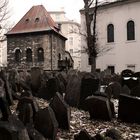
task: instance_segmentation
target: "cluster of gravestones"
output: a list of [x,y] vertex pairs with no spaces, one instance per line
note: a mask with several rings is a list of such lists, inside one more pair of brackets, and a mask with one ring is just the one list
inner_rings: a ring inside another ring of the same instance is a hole
[[[49,102],[49,106],[43,109],[39,108],[39,107],[33,95],[32,88],[34,88],[33,91],[37,91],[36,90],[33,86],[31,79],[24,72],[23,77],[16,72],[17,71],[12,71],[12,75],[9,75],[3,71],[1,71],[0,74],[0,128],[0,139],[5,140],[44,140],[49,139],[56,140],[58,129],[59,128],[66,130],[69,130],[70,126],[70,109],[66,103],[65,102],[62,95],[58,92],[54,94]],[[15,113],[12,113],[10,107],[15,99],[19,101],[18,102]],[[38,85],[36,85],[39,91],[41,87],[38,88]],[[50,97],[47,96],[48,100]],[[54,92],[53,90],[50,91]]]
[[96,134],[95,136],[91,136],[85,129],[82,129],[78,134],[74,135],[74,139],[77,140],[122,140],[121,132],[119,130],[112,128],[108,129],[104,134]]
[[[114,75],[116,76],[101,77],[94,74],[83,72],[79,72],[72,70],[67,73],[61,72],[57,73],[47,72],[43,71],[38,68],[33,68],[30,73],[24,72],[11,71],[7,73],[1,70],[0,77],[0,107],[1,113],[0,120],[0,129],[4,131],[0,131],[0,139],[8,140],[11,136],[10,140],[21,139],[18,137],[24,136],[26,140],[43,140],[49,138],[55,140],[56,138],[58,128],[69,130],[70,126],[70,110],[69,106],[76,107],[88,111],[91,119],[110,121],[114,116],[115,118],[114,104],[111,99],[115,98],[119,99],[118,115],[118,119],[127,122],[133,122],[140,123],[140,114],[137,106],[140,104],[140,100],[138,97],[140,96],[139,73],[135,73],[129,70],[123,70],[120,76]],[[34,96],[48,100],[49,106],[43,109],[39,108]],[[18,104],[16,110],[16,115],[12,114],[9,106],[12,105],[14,99],[18,100]],[[77,140],[80,134],[74,137]]]

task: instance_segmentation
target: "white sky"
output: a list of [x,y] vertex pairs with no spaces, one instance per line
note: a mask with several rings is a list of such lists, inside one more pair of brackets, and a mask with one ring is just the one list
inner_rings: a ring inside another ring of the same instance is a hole
[[84,6],[83,0],[9,0],[10,12],[11,17],[10,22],[12,22],[17,23],[26,13],[32,6],[36,5],[40,5],[40,4],[44,5],[47,11],[53,11],[60,10],[63,6],[64,8],[65,13],[66,11],[66,17],[67,17],[72,20],[75,19],[79,22],[80,22],[80,15],[79,10],[83,8]]

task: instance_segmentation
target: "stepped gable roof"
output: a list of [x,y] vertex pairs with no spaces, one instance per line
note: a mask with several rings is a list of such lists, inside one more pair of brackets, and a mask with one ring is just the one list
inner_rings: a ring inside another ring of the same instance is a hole
[[38,6],[33,6],[21,19],[7,34],[7,35],[14,34],[18,34],[27,33],[36,32],[52,30],[60,34],[61,35],[57,26],[53,20],[50,15],[44,7],[43,5],[36,5]]

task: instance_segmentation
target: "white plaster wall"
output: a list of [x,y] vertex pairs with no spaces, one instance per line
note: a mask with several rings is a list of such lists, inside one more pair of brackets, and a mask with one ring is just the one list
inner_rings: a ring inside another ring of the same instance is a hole
[[[140,20],[139,16],[140,10],[140,2],[134,2],[129,4],[121,5],[117,6],[98,10],[97,17],[97,25],[98,47],[109,48],[114,48],[109,51],[104,53],[99,57],[97,59],[97,68],[99,68],[102,70],[106,69],[108,65],[114,65],[115,67],[115,73],[120,72],[124,69],[126,68],[127,64],[135,64],[136,68],[136,71],[140,71]],[[135,23],[135,40],[133,41],[127,41],[127,22],[132,19]],[[114,40],[116,40],[112,43],[107,43],[107,25],[111,23],[114,25]],[[81,61],[82,71],[87,71],[90,69],[86,68],[87,63],[86,58],[82,55]],[[83,18],[81,14],[81,30],[85,31],[85,21],[84,16]],[[81,43],[84,44],[83,42]]]

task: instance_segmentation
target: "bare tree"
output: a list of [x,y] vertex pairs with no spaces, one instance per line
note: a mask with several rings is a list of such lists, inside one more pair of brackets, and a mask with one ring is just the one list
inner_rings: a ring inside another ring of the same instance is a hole
[[10,16],[9,15],[9,7],[8,9],[9,0],[0,0],[0,41],[1,41],[5,40],[4,33],[8,31],[9,30],[9,26],[6,22]]
[[9,18],[8,13],[9,13],[8,6],[9,0],[0,0],[0,23]]
[[[96,59],[97,55],[98,51],[97,53],[96,42],[96,20],[97,10],[98,0],[83,0],[84,2],[85,19],[86,20],[87,36],[87,44],[89,59],[89,63],[91,66],[91,72],[95,72],[96,68]],[[94,7],[94,11],[92,12],[90,12],[90,8],[93,3],[95,4]],[[91,31],[91,22],[93,22],[93,34]]]

